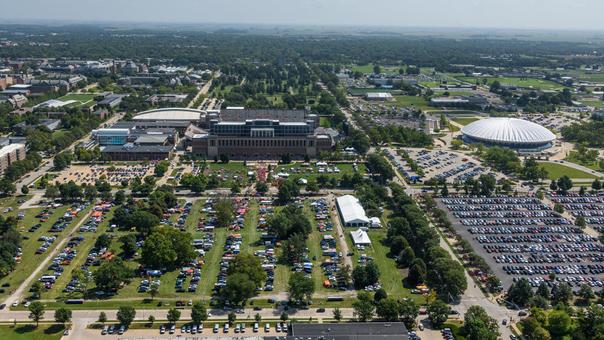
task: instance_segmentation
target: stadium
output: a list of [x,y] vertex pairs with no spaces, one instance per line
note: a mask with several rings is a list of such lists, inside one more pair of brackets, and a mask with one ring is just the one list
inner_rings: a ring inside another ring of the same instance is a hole
[[498,146],[521,150],[541,151],[551,147],[556,138],[553,133],[541,125],[525,120],[513,118],[490,118],[479,120],[463,127],[461,131],[463,135],[463,140],[468,143],[482,143],[491,146]]

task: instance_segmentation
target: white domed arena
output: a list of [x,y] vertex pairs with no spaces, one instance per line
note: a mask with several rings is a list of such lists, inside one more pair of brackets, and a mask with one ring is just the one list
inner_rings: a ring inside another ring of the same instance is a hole
[[556,138],[554,134],[546,128],[538,124],[525,120],[514,118],[490,118],[477,121],[465,126],[461,130],[464,141],[468,143],[482,143],[488,145],[527,150],[543,150],[551,147]]

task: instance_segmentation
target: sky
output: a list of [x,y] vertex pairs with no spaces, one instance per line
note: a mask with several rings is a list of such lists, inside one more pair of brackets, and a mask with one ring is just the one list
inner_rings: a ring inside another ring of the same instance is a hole
[[599,0],[370,0],[201,0],[28,0],[24,1],[0,0],[0,20],[34,22],[38,20],[65,20],[81,22],[97,22],[101,21],[122,22],[203,23],[250,24],[332,26],[389,26],[412,27],[492,28],[571,30],[593,30],[604,31],[604,1]]

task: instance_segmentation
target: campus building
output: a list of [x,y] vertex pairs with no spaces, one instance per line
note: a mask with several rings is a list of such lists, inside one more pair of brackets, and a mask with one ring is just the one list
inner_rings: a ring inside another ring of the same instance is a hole
[[0,149],[0,173],[4,173],[4,172],[13,162],[25,159],[26,155],[26,150],[24,144],[10,144],[5,146]]
[[284,155],[289,155],[294,158],[315,157],[322,151],[330,150],[334,144],[333,136],[318,131],[318,116],[311,114],[305,110],[246,109],[242,108],[228,108],[220,111],[208,112],[202,125],[206,130],[190,135],[190,141],[192,153],[201,157],[212,158],[224,155],[236,159],[277,159]]

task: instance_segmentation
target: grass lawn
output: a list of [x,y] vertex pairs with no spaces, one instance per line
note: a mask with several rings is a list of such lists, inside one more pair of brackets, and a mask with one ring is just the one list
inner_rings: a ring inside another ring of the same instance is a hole
[[58,324],[52,325],[42,324],[37,327],[33,324],[27,324],[23,325],[19,324],[16,327],[12,326],[0,326],[0,339],[7,340],[57,340],[62,337],[64,329],[63,325]]
[[557,179],[562,176],[566,175],[571,178],[590,179],[594,179],[598,177],[598,176],[576,169],[570,167],[565,165],[556,163],[552,163],[540,162],[542,168],[545,168],[548,172],[548,179]]
[[[487,82],[488,86],[497,80],[503,85],[515,86],[524,87],[528,87],[543,90],[562,90],[564,86],[554,82],[543,79],[529,78],[525,79],[512,77],[487,77]],[[459,80],[468,82],[473,84],[479,81],[482,85],[483,78],[467,77],[458,77]]]
[[604,106],[604,101],[600,100],[595,100],[595,99],[593,100],[580,100],[583,104],[597,108],[603,108]]
[[596,171],[600,171],[604,170],[604,169],[600,168],[599,163],[598,161],[587,163],[581,161],[576,157],[578,152],[574,151],[570,151],[569,155],[563,160],[580,165]]
[[396,101],[396,105],[400,107],[414,107],[420,109],[425,110],[429,109],[428,103],[423,97],[417,96],[394,96],[394,97]]
[[84,106],[88,107],[94,104],[94,98],[97,94],[77,93],[71,93],[66,95],[59,98],[58,99],[58,100],[63,101],[68,101],[73,100],[78,102],[71,105],[69,106]]
[[243,162],[215,163],[213,162],[207,162],[206,165],[209,169],[205,171],[207,175],[216,174],[220,180],[220,186],[227,188],[231,186],[234,180],[239,180],[242,185],[245,185],[247,182],[247,168]]
[[476,121],[480,120],[480,118],[476,117],[460,117],[458,118],[453,118],[452,120],[457,123],[465,126]]
[[[4,288],[4,292],[0,291],[0,297],[5,297],[12,290],[17,288],[36,268],[42,260],[46,258],[56,244],[66,237],[73,225],[79,221],[79,217],[73,220],[68,227],[60,233],[56,234],[57,239],[51,247],[43,254],[36,255],[35,252],[43,243],[37,240],[44,235],[49,236],[54,235],[49,232],[50,227],[64,214],[69,206],[63,206],[54,210],[46,222],[40,222],[36,215],[44,209],[41,208],[29,209],[25,211],[25,215],[24,219],[18,222],[18,229],[24,238],[21,245],[23,254],[21,262],[18,263],[14,271],[0,280],[0,286],[9,285]],[[29,227],[38,223],[42,226],[32,233],[28,232]],[[87,214],[88,209],[79,213],[79,216],[83,216]]]
[[[426,303],[423,295],[411,294],[410,289],[403,287],[403,280],[406,276],[404,270],[398,269],[394,259],[388,257],[389,249],[383,242],[387,236],[387,228],[369,230],[368,234],[372,243],[371,247],[367,247],[362,251],[358,250],[354,247],[350,233],[355,228],[345,228],[344,232],[346,241],[350,250],[354,249],[353,262],[356,267],[361,253],[373,258],[379,269],[380,273],[380,277],[379,281],[390,297],[398,298],[409,298],[420,304]],[[382,218],[382,225],[387,225],[386,218]]]
[[[374,63],[370,63],[366,65],[356,65],[349,66],[353,72],[369,73],[373,73]],[[383,73],[389,73],[398,74],[398,70],[401,68],[397,66],[390,66],[380,65],[381,71]]]
[[323,127],[327,128],[331,127],[331,122],[329,118],[327,117],[320,117],[319,119],[319,123],[321,127]]
[[[338,173],[318,173],[318,168],[314,166],[304,167],[301,166],[301,163],[293,163],[286,165],[281,165],[277,167],[275,173],[279,173],[282,172],[290,174],[289,179],[296,181],[301,178],[309,180],[314,180],[316,181],[319,176],[323,175],[329,178],[334,177],[339,179],[346,173],[350,175],[354,174],[353,164],[336,164],[337,168],[341,171]],[[366,174],[366,166],[363,164],[358,164],[358,171],[362,174]]]

